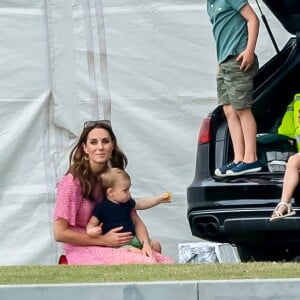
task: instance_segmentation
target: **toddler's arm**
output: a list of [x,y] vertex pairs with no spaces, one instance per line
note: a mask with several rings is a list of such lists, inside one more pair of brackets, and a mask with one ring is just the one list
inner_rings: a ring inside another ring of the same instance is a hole
[[171,193],[169,192],[168,192],[161,194],[162,195],[152,197],[144,198],[137,200],[134,209],[138,210],[142,210],[150,208],[162,203],[169,203],[171,200]]
[[93,237],[99,237],[97,236],[102,235],[102,227],[103,223],[99,223],[101,222],[94,216],[92,216],[89,221],[86,227],[86,232],[88,236]]

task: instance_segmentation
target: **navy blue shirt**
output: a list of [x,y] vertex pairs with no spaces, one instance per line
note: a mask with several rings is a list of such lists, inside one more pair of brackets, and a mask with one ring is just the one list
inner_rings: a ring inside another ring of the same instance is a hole
[[130,198],[126,203],[115,203],[111,201],[106,198],[104,198],[102,202],[98,203],[95,207],[92,215],[96,217],[99,221],[103,223],[102,234],[106,233],[110,230],[119,226],[123,226],[122,232],[132,232],[133,235],[135,235],[135,227],[131,216],[131,212],[134,207],[136,203],[134,199]]

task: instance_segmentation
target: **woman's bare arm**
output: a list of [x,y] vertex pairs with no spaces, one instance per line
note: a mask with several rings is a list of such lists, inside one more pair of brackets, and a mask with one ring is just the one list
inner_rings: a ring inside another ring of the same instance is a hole
[[54,239],[58,242],[71,244],[81,246],[100,246],[115,247],[119,247],[129,243],[133,237],[131,232],[119,232],[123,227],[118,227],[111,230],[107,233],[98,237],[90,237],[86,234],[77,232],[71,229],[67,220],[60,218],[56,220],[55,219],[53,228],[54,232]]

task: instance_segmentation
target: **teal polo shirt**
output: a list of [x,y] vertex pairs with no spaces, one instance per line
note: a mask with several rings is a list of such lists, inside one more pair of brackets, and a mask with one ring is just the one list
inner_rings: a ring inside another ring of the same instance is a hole
[[211,22],[213,26],[213,35],[216,43],[217,57],[219,64],[225,61],[227,57],[233,55],[237,55],[243,51],[244,51],[247,45],[248,38],[248,34],[247,21],[243,18],[239,12],[242,7],[249,2],[245,0],[207,0],[207,11]]

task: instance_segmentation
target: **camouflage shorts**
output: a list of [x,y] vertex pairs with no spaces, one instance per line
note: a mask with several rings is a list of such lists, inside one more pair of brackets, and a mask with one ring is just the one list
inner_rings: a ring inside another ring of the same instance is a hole
[[235,57],[230,58],[220,65],[220,73],[217,77],[217,82],[218,104],[221,105],[232,105],[236,109],[244,109],[252,107],[253,99],[253,79],[257,72],[259,66],[257,56],[255,56],[254,62],[251,68],[245,72],[240,70],[240,62],[237,62]]

